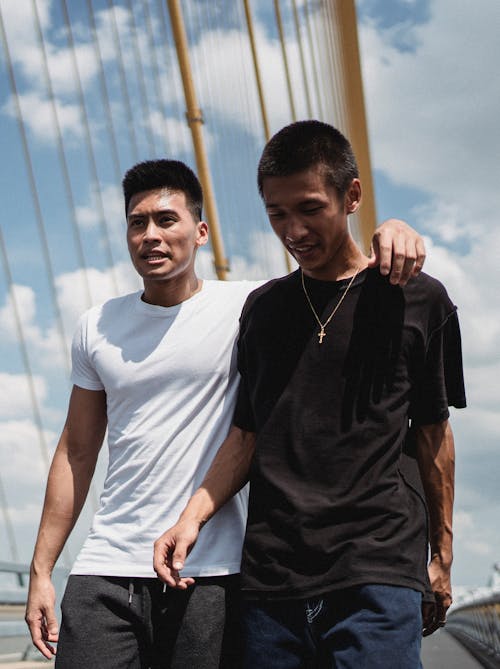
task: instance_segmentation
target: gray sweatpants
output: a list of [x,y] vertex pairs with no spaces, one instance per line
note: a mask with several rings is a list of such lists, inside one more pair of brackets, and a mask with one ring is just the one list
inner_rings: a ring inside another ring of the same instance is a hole
[[167,589],[163,592],[163,585],[158,579],[71,575],[61,604],[62,620],[56,659],[56,669],[238,669],[241,661],[239,601],[239,579],[237,575],[196,579],[196,584],[185,591]]

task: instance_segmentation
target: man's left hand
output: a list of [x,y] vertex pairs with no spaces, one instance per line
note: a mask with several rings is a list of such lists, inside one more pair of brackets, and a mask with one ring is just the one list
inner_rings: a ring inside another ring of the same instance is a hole
[[450,568],[443,565],[442,561],[436,556],[430,562],[428,569],[431,586],[435,597],[435,606],[423,604],[423,636],[428,636],[446,624],[446,615],[448,610],[452,603]]
[[416,231],[403,221],[396,219],[388,219],[376,229],[372,240],[371,253],[368,266],[373,268],[380,264],[380,271],[383,276],[390,275],[390,282],[395,285],[405,285],[412,276],[417,276],[424,264],[426,254],[424,240]]

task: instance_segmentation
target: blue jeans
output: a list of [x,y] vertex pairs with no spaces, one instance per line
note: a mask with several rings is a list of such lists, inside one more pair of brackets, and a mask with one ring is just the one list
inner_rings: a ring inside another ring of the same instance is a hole
[[336,591],[310,600],[277,601],[273,600],[245,601],[243,611],[244,652],[244,669],[327,669],[421,669],[420,650],[422,632],[421,593],[408,588],[382,585],[365,585]]

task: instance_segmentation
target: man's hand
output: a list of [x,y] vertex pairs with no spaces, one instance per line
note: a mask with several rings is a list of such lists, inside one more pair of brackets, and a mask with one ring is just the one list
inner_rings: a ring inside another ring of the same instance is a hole
[[33,643],[43,656],[51,660],[56,653],[56,649],[52,644],[58,642],[58,625],[55,613],[55,590],[49,577],[31,576],[25,619],[28,625]]
[[450,572],[450,568],[444,565],[437,555],[430,562],[428,569],[431,586],[435,597],[435,606],[431,605],[427,607],[423,606],[423,635],[428,636],[445,625],[447,612],[452,602]]
[[193,547],[198,537],[199,531],[199,523],[194,521],[180,519],[175,525],[160,536],[154,543],[154,556],[153,563],[154,569],[160,579],[170,587],[178,589],[184,590],[194,583],[194,579],[190,577],[181,577],[179,572],[183,569],[186,558]]
[[422,237],[412,228],[402,221],[395,219],[389,219],[376,229],[372,240],[371,253],[368,266],[375,267],[380,264],[380,271],[382,275],[390,275],[390,282],[395,285],[405,285],[411,276],[417,276],[423,266],[425,259],[425,245]]

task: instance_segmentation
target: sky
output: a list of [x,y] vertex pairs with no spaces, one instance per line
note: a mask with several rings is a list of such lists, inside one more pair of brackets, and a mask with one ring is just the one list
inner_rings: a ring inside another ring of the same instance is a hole
[[495,65],[499,57],[500,4],[488,0],[456,2],[449,0],[395,2],[364,0],[357,3],[365,92],[379,216],[402,216],[426,236],[428,256],[425,270],[444,282],[453,301],[458,305],[462,334],[468,409],[452,412],[451,420],[456,440],[455,564],[453,582],[466,585],[486,583],[492,564],[500,559],[499,505],[500,385],[500,294],[500,229],[498,222],[500,207],[500,136],[495,119],[500,105],[500,84]]
[[[165,20],[164,3],[148,3],[151,31],[134,40],[132,27],[149,16],[130,12],[129,2],[116,2],[113,18],[104,0],[93,1],[103,70],[92,47],[84,3],[68,3],[78,71],[74,65],[60,0],[36,0],[38,19],[44,39],[50,82],[48,86],[34,15],[16,0],[0,0],[0,8],[20,102],[40,212],[38,216],[23,148],[4,47],[0,60],[0,135],[4,156],[0,184],[2,200],[1,230],[7,257],[0,260],[0,490],[9,512],[0,524],[0,559],[29,560],[42,501],[46,466],[64,419],[69,384],[66,348],[79,314],[91,303],[100,302],[115,293],[139,289],[138,279],[130,269],[124,242],[120,176],[136,160],[169,154],[195,166],[185,121],[182,90],[170,40],[162,45],[159,38]],[[484,585],[500,555],[498,472],[500,361],[500,295],[500,228],[496,223],[500,206],[500,138],[495,121],[500,105],[499,52],[500,4],[493,0],[360,0],[356,1],[366,104],[379,221],[390,216],[403,218],[424,234],[428,253],[426,271],[443,281],[459,310],[463,339],[468,409],[451,412],[457,451],[454,584]],[[226,249],[232,265],[231,278],[258,278],[285,273],[282,251],[270,232],[254,186],[256,163],[264,142],[242,21],[237,4],[191,0],[182,3],[186,12],[195,82],[205,118],[204,127]],[[269,1],[252,2],[272,131],[289,121],[282,61]],[[297,44],[290,22],[289,2],[282,1],[299,118],[306,118]],[[71,562],[89,523],[105,467],[103,457],[87,507],[62,560]],[[199,256],[199,274],[214,276],[209,254]],[[124,69],[120,71],[114,28],[120,36]],[[26,375],[28,366],[32,372],[35,412]],[[47,249],[54,281],[47,280]],[[78,104],[79,94],[84,96],[87,119]],[[19,343],[19,325],[27,345],[24,353]],[[59,145],[53,119],[57,117],[62,141]],[[103,105],[103,90],[107,91],[110,116]],[[123,104],[123,90],[128,91],[128,104]]]

